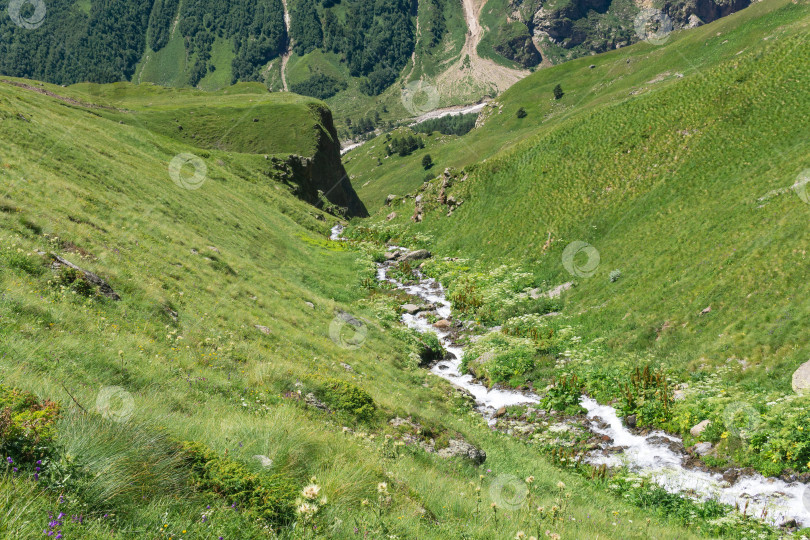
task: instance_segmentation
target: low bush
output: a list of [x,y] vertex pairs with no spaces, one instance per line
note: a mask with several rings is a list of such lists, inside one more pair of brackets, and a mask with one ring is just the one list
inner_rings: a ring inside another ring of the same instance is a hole
[[56,432],[55,423],[59,415],[59,407],[57,403],[46,400],[40,402],[35,395],[15,389],[0,386],[0,453],[4,459],[10,458],[14,463],[31,465],[47,457],[52,453]]
[[367,421],[372,419],[376,410],[376,405],[370,394],[361,388],[349,382],[329,377],[315,377],[313,381],[315,388],[315,394],[329,406],[334,409],[346,412],[362,421]]
[[202,443],[185,441],[181,444],[187,462],[191,469],[191,481],[197,489],[223,497],[236,508],[252,518],[263,521],[276,527],[286,525],[292,522],[295,516],[295,504],[297,490],[293,480],[282,474],[252,471],[245,465],[232,459],[220,456]]

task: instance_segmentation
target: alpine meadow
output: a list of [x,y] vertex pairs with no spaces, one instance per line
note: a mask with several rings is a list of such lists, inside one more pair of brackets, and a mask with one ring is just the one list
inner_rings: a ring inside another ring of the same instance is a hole
[[810,539],[810,336],[810,289],[803,266],[810,263],[810,2],[794,0],[6,0],[0,18],[0,539],[147,539],[178,540],[317,539]]

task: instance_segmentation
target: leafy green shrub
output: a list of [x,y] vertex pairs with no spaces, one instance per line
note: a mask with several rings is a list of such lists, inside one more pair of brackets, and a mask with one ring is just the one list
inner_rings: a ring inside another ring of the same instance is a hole
[[60,271],[57,279],[56,284],[66,287],[83,296],[90,297],[94,296],[96,292],[96,287],[85,277],[84,272],[67,266],[63,266]]
[[241,463],[226,457],[221,457],[202,443],[186,441],[181,444],[187,462],[191,469],[191,481],[196,488],[212,494],[221,496],[250,517],[264,521],[274,526],[288,525],[295,518],[294,505],[297,494],[296,486],[291,479],[285,475],[266,472],[254,472]]
[[406,284],[416,282],[416,277],[413,266],[410,261],[405,261],[401,261],[389,268],[388,275],[391,278]]
[[16,389],[0,386],[0,453],[4,458],[10,457],[16,462],[26,463],[30,464],[46,457],[52,453],[54,441],[56,434],[55,423],[59,413],[59,407],[57,403],[47,400],[40,402],[35,395]]
[[315,384],[317,388],[316,393],[326,404],[335,409],[347,412],[361,420],[371,420],[376,410],[376,406],[371,395],[354,384],[334,378],[323,377],[315,377]]
[[544,397],[541,403],[543,407],[565,412],[568,414],[579,414],[586,411],[580,404],[580,400],[584,390],[583,384],[579,379],[575,373],[569,377],[560,377]]
[[524,376],[534,368],[535,364],[535,356],[532,351],[525,349],[517,349],[497,355],[495,358],[488,362],[486,367],[490,378],[492,382],[508,382],[511,386],[516,386],[524,382]]
[[516,111],[516,117],[520,119],[525,118],[527,115],[525,108],[521,107]]
[[564,92],[560,84],[558,84],[554,87],[553,92],[555,100],[559,100],[560,99],[564,96]]
[[672,417],[672,406],[673,394],[665,374],[661,371],[652,372],[648,364],[642,369],[636,367],[630,378],[630,382],[625,384],[620,395],[620,404],[618,408],[624,416],[636,413],[638,425],[662,424]]
[[442,346],[438,337],[435,333],[431,332],[419,333],[419,355],[423,365],[445,357],[445,351]]

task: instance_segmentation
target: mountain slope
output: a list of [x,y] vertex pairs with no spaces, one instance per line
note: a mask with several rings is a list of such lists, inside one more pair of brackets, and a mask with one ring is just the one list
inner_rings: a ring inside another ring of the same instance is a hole
[[[464,304],[494,293],[491,282],[501,264],[529,274],[528,283],[508,280],[494,291],[512,290],[533,314],[553,313],[539,331],[556,331],[571,325],[586,344],[560,358],[557,370],[538,360],[537,370],[525,372],[536,388],[558,376],[576,372],[584,380],[594,371],[591,390],[605,400],[621,400],[628,367],[652,364],[666,371],[673,385],[700,389],[668,413],[666,427],[690,438],[689,428],[707,418],[717,427],[702,440],[719,446],[707,460],[708,464],[748,464],[770,474],[807,472],[801,424],[807,401],[792,390],[794,371],[808,359],[810,343],[799,329],[810,314],[802,262],[805,256],[807,207],[804,186],[810,164],[804,112],[810,102],[807,40],[810,33],[808,4],[765,2],[705,27],[677,34],[661,47],[644,44],[545,70],[519,82],[494,103],[483,126],[462,137],[435,141],[411,156],[376,166],[381,144],[353,151],[349,169],[362,196],[373,195],[370,204],[382,204],[385,192],[400,194],[422,183],[421,155],[430,152],[440,172],[447,164],[460,166],[377,212],[381,236],[412,243],[467,261],[434,269],[457,296],[457,308],[497,325],[522,313],[491,313]],[[756,435],[736,440],[724,414],[735,402],[752,412]],[[547,291],[569,282],[574,286],[557,301],[527,299],[530,290]],[[390,182],[375,186],[375,166]],[[560,83],[565,95],[555,100],[552,89]]]
[[[666,517],[651,516],[596,488],[590,481],[549,464],[529,445],[493,432],[449,385],[418,367],[419,341],[398,323],[400,299],[372,286],[374,249],[325,240],[333,218],[294,196],[283,164],[254,154],[221,150],[182,139],[151,116],[138,117],[150,102],[171,118],[194,105],[196,92],[168,92],[181,98],[174,105],[157,89],[123,98],[113,110],[78,89],[16,81],[0,84],[0,120],[3,124],[0,220],[0,406],[20,414],[0,439],[9,472],[1,478],[0,525],[9,537],[32,538],[57,529],[66,538],[223,538],[399,536],[404,538],[499,537],[539,526],[534,512],[488,507],[492,500],[504,501],[503,483],[535,475],[533,502],[550,506],[561,496],[560,480],[571,497],[566,521],[551,526],[566,537],[616,537],[615,519],[621,519],[621,538],[696,538]],[[419,422],[439,448],[458,437],[480,446],[488,453],[485,467],[389,442],[410,433],[389,423],[395,416]],[[269,121],[298,114],[309,127],[300,98],[287,97],[286,104],[268,100],[258,116]],[[105,280],[120,299],[107,298],[87,274],[53,264],[64,259]],[[213,109],[238,106],[240,98],[224,93],[206,99]],[[15,431],[29,416],[54,431]],[[279,126],[266,134],[278,141],[297,136]],[[44,423],[55,406],[61,411],[53,425]],[[230,125],[235,130],[253,128],[252,122]],[[297,152],[312,149],[312,139]]]
[[[371,118],[378,128],[386,121],[395,121],[424,112],[402,103],[402,92],[409,84],[427,88],[431,107],[465,104],[499,93],[528,73],[525,69],[636,41],[631,22],[641,7],[629,2],[621,7],[571,3],[513,5],[502,0],[457,2],[449,0],[350,0],[342,1],[290,0],[287,12],[282,0],[198,0],[143,0],[131,2],[57,0],[13,4],[9,16],[0,18],[0,31],[6,38],[0,44],[0,74],[38,79],[60,84],[127,81],[218,90],[239,81],[259,81],[272,90],[287,90],[327,100],[339,114],[338,125],[349,128],[347,116],[354,122]],[[696,12],[707,22],[747,6],[745,1],[726,3],[705,0],[695,3],[676,2],[658,6],[681,26]],[[621,39],[603,39],[603,32],[628,34]],[[577,42],[562,37],[565,33],[585,36]]]

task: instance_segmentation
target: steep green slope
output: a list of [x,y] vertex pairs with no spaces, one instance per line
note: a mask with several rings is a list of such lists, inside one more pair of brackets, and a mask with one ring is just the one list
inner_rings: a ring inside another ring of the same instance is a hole
[[[115,112],[78,102],[79,91],[27,82],[25,87],[0,82],[1,161],[0,247],[0,402],[5,414],[0,449],[9,466],[0,481],[0,528],[11,538],[33,538],[57,530],[66,538],[223,538],[397,536],[403,538],[498,538],[541,527],[533,510],[490,509],[490,501],[512,496],[498,492],[506,475],[535,476],[533,503],[550,505],[570,493],[563,520],[542,526],[572,538],[690,538],[694,535],[662,517],[652,517],[597,489],[584,478],[550,465],[526,444],[490,431],[470,405],[444,382],[415,366],[420,342],[397,322],[400,299],[370,285],[374,268],[370,246],[327,241],[328,215],[294,197],[284,182],[284,167],[255,155],[193,146],[149,122],[138,124],[139,98],[123,99]],[[451,437],[464,438],[487,451],[486,466],[478,467],[458,459],[446,460],[412,446],[393,446],[403,433],[387,423],[395,415],[419,421],[440,447]],[[51,266],[57,256],[93,272],[110,285],[120,300],[107,299],[85,273]],[[210,105],[237,106],[231,96],[209,96]],[[7,390],[10,386],[36,393],[33,398]],[[62,410],[55,424],[48,419],[57,405]],[[347,311],[365,322],[346,324]],[[38,430],[20,429],[35,419]]]
[[78,84],[63,91],[81,101],[93,100],[105,106],[96,111],[103,117],[129,125],[137,125],[180,141],[211,150],[216,149],[253,155],[256,160],[267,160],[270,154],[285,159],[290,169],[290,181],[298,186],[297,195],[313,204],[319,203],[325,197],[327,203],[346,209],[347,215],[366,216],[367,212],[349,182],[340,160],[340,147],[330,111],[322,102],[288,93],[270,93],[259,83],[240,83],[213,93],[189,89],[159,87],[151,84],[133,85],[125,82],[110,85]]
[[[459,140],[443,137],[440,145],[428,139],[424,152],[402,159],[384,159],[385,138],[377,138],[345,155],[346,167],[359,194],[370,209],[378,208],[388,194],[403,195],[421,186],[427,172],[421,166],[422,153],[430,153],[438,168],[431,171],[436,176],[446,167],[460,168],[484,160],[526,139],[555,128],[563,121],[591,110],[629,99],[634,95],[656,89],[681,80],[680,76],[698,75],[706,69],[734,58],[739,51],[749,48],[785,23],[802,17],[800,12],[781,9],[786,2],[778,0],[758,3],[743,11],[700,28],[672,32],[663,46],[641,43],[615,51],[569,62],[543,70],[517,83],[501,96],[490,103],[481,114],[479,124],[484,123]],[[559,83],[565,94],[561,100],[554,100],[553,89]],[[521,107],[528,114],[521,119],[516,114]],[[376,165],[379,157],[383,165]]]
[[[520,300],[530,313],[562,312],[539,327],[572,326],[586,344],[570,353],[576,361],[561,368],[588,380],[601,399],[621,398],[630,367],[652,363],[665,369],[672,381],[697,389],[665,416],[667,428],[685,433],[700,420],[711,418],[717,427],[703,439],[720,445],[709,461],[717,465],[732,459],[773,474],[788,470],[807,472],[809,459],[803,427],[806,398],[796,398],[790,384],[794,372],[810,355],[810,343],[800,330],[810,316],[803,265],[807,241],[805,184],[810,161],[805,111],[810,103],[807,38],[810,34],[810,11],[805,3],[765,2],[711,25],[673,37],[664,47],[643,45],[550,69],[522,81],[498,100],[485,126],[443,145],[425,148],[440,167],[478,162],[452,174],[446,190],[440,190],[441,178],[421,189],[422,222],[413,223],[415,199],[400,199],[378,215],[396,212],[398,217],[384,225],[396,242],[416,237],[422,246],[470,261],[454,270],[435,268],[456,295],[456,307],[494,324],[523,312],[487,312],[472,302],[493,292],[490,270],[503,264],[516,265],[531,275],[501,284],[516,294],[536,286],[542,291],[572,280],[574,287],[557,302]],[[733,403],[743,403],[752,413],[757,435],[732,441],[724,414]],[[560,373],[546,364],[523,373],[537,386]],[[376,205],[384,192],[402,190],[407,182],[374,187],[373,180],[360,195],[371,194]],[[358,149],[356,185],[374,173],[362,167],[375,147]],[[410,186],[418,183],[419,155],[397,161],[410,175]],[[388,178],[405,176],[393,157]],[[560,83],[566,94],[559,101],[552,98],[552,87]],[[565,252],[577,240],[594,247]],[[463,203],[456,208],[443,201],[451,197]],[[522,106],[527,114],[519,119],[515,113]]]

